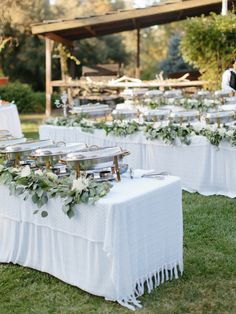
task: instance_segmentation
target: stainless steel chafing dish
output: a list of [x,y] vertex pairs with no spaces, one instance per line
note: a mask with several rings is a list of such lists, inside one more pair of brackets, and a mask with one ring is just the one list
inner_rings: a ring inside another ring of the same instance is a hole
[[144,111],[143,116],[144,120],[148,122],[156,122],[160,121],[167,120],[169,116],[170,110],[146,110],[148,111]]
[[19,164],[21,159],[27,158],[32,151],[38,148],[45,147],[52,144],[54,142],[51,140],[36,140],[34,141],[27,141],[25,142],[7,146],[4,148],[0,150],[0,154],[1,154],[5,155],[6,159],[13,161],[17,165]]
[[31,151],[30,157],[34,158],[35,159],[38,166],[42,166],[46,165],[47,168],[50,168],[51,166],[55,166],[66,154],[80,150],[86,148],[86,145],[83,143],[69,143],[67,144],[63,142],[59,142],[59,143],[45,147],[46,148],[39,148],[32,152]]
[[179,88],[178,90],[172,89],[174,90],[169,90],[164,92],[164,97],[167,98],[177,98],[182,97],[182,92]]
[[118,120],[129,120],[134,119],[138,117],[138,110],[134,109],[116,109],[112,111],[112,115],[113,119]]
[[123,150],[119,147],[105,147],[99,148],[95,147],[91,147],[86,149],[71,153],[68,154],[61,159],[68,165],[68,167],[76,171],[78,178],[80,175],[81,171],[85,171],[85,172],[89,171],[100,172],[105,173],[103,172],[109,169],[112,174],[116,174],[117,181],[120,181],[120,170],[123,157],[129,155],[129,151]]
[[192,96],[194,96],[198,98],[208,98],[210,96],[210,92],[207,90],[198,90],[200,91],[196,91],[198,92]]
[[150,90],[148,91],[147,91],[145,95],[147,96],[145,97],[152,99],[154,98],[158,98],[163,96],[163,91],[159,90]]
[[19,144],[20,143],[24,143],[26,140],[26,138],[22,137],[22,138],[6,137],[0,139],[0,150],[2,150],[8,146],[11,145]]
[[7,130],[0,130],[0,140],[3,138],[12,137],[11,133]]
[[233,111],[217,111],[215,112],[207,113],[205,116],[206,123],[211,124],[217,123],[218,127],[220,127],[220,124],[223,123],[227,123],[233,121],[235,118],[235,112]]
[[106,116],[110,114],[112,110],[108,105],[102,104],[96,103],[98,104],[93,104],[83,105],[79,107],[73,107],[73,108],[70,112],[73,114],[85,114],[91,117],[101,117]]
[[0,136],[12,135],[11,134],[8,130],[0,130]]
[[180,126],[183,123],[188,122],[192,122],[196,120],[200,120],[200,115],[198,111],[194,110],[189,110],[191,111],[185,111],[173,112],[170,114],[170,118],[172,122],[176,123],[180,123]]

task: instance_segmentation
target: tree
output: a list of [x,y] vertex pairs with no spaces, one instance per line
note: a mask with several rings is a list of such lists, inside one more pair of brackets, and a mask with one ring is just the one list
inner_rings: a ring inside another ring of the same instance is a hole
[[185,63],[180,53],[179,47],[181,39],[181,37],[180,33],[177,33],[171,37],[169,43],[168,49],[167,58],[161,61],[159,65],[160,69],[161,70],[168,74],[170,73],[181,72],[193,71],[193,67],[186,63]]
[[31,24],[33,23],[52,18],[52,14],[50,10],[49,0],[2,0],[0,11],[0,36],[5,38],[10,37],[17,41],[17,46],[14,45],[8,46],[0,56],[0,65],[5,75],[10,76],[11,80],[19,80],[26,83],[30,83],[34,89],[40,90],[44,90],[44,79],[45,75],[44,64],[44,41],[35,36],[32,36],[31,31]]
[[230,61],[236,54],[236,16],[233,12],[229,12],[227,16],[223,16],[213,13],[209,16],[194,17],[186,21],[185,28],[185,32],[181,42],[181,52],[184,60],[199,69],[202,79],[215,81],[215,85],[213,88],[219,87],[222,73],[228,65]]

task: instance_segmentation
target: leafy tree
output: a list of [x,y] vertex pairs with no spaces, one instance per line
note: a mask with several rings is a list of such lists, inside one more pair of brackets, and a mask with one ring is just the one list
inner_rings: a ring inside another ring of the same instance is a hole
[[228,65],[230,61],[236,54],[236,16],[233,12],[229,12],[227,16],[223,16],[213,13],[207,17],[203,15],[200,17],[195,17],[186,21],[185,28],[185,32],[181,42],[181,52],[184,60],[200,70],[202,80],[203,79],[215,81],[215,85],[213,88],[219,87],[222,73]]

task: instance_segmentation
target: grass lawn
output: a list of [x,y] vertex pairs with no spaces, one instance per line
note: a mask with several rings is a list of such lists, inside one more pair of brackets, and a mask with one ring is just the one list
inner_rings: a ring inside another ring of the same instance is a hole
[[[220,196],[205,197],[198,194],[192,194],[184,192],[183,197],[184,225],[184,274],[182,278],[163,284],[150,294],[146,293],[141,299],[144,307],[136,312],[142,314],[174,314],[197,313],[213,314],[236,313],[236,200]],[[47,274],[14,265],[0,264],[0,314],[16,313],[69,314],[76,313],[80,314],[95,313],[107,314],[132,313],[113,302],[109,302],[100,297],[93,296],[77,288],[70,286]],[[22,120],[24,133],[28,136],[37,137],[37,125],[43,117],[31,117],[23,116]]]

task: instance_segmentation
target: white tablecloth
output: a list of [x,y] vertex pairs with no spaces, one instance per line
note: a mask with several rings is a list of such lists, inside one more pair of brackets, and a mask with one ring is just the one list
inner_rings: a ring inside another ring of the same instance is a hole
[[18,113],[17,108],[16,106],[11,104],[12,105],[1,105],[0,108],[0,129],[9,130],[10,133],[15,137],[22,137],[22,133],[20,121]]
[[178,277],[178,269],[182,272],[183,268],[182,249],[183,242],[181,191],[181,187],[179,178],[169,176],[164,180],[151,179],[147,178],[124,179],[119,183],[115,183],[109,194],[100,200],[93,206],[83,205],[78,206],[76,216],[70,219],[62,212],[60,199],[53,199],[45,206],[49,214],[46,218],[33,214],[36,207],[30,200],[24,201],[19,197],[9,195],[8,188],[0,185],[0,262],[11,262],[30,267],[49,273],[68,283],[79,287],[93,294],[103,296],[107,299],[117,301],[123,305],[133,309],[133,305],[139,306],[136,296],[144,294],[144,282],[146,282],[149,292],[161,283],[173,277]]
[[223,195],[230,197],[236,197],[236,177],[231,170],[236,168],[236,148],[231,147],[226,143],[221,144],[219,149],[213,146],[202,136],[193,136],[191,145],[169,145],[160,141],[156,141],[147,140],[142,132],[125,137],[106,136],[104,130],[97,130],[93,133],[82,132],[80,128],[70,127],[44,126],[40,126],[40,138],[45,139],[49,138],[58,141],[73,142],[75,141],[84,142],[90,145],[96,144],[104,146],[109,145],[113,146],[118,145],[130,150],[131,154],[127,159],[130,166],[134,168],[153,169],[157,171],[167,171],[171,174],[180,177],[182,182],[182,188],[190,192],[198,192],[204,195],[212,195],[216,194]]

